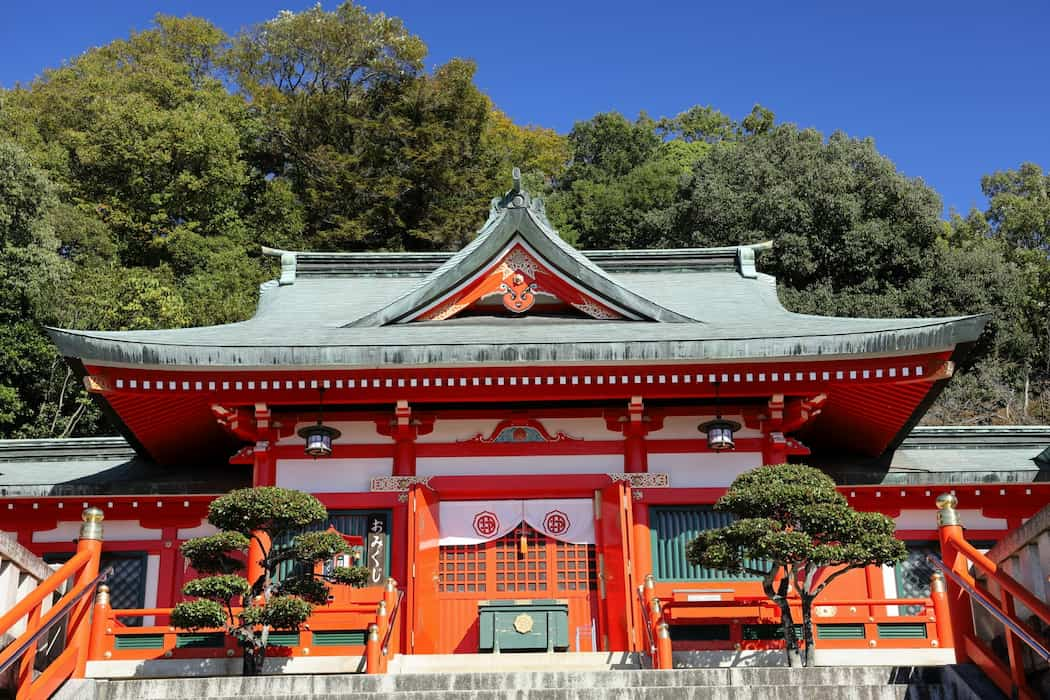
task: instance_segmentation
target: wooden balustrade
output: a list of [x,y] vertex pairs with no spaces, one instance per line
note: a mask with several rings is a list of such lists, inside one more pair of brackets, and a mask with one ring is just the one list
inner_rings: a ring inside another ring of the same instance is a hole
[[[941,559],[931,558],[947,575],[946,593],[952,634],[956,645],[956,656],[959,663],[970,661],[977,664],[982,670],[1007,696],[1028,700],[1036,700],[1040,695],[1028,682],[1022,645],[1026,645],[1045,662],[1050,662],[1050,646],[1045,639],[1017,616],[1015,608],[1017,603],[1024,605],[1035,618],[1050,628],[1050,608],[1037,597],[966,540],[957,510],[958,500],[953,494],[943,494],[937,497],[937,518],[941,551]],[[975,632],[973,609],[975,603],[990,613],[1003,627],[1006,656],[1005,660]],[[1000,595],[994,595],[971,574],[971,567],[998,586]]]
[[[272,642],[267,657],[362,657],[362,670],[368,673],[382,673],[386,671],[391,648],[396,648],[396,615],[402,595],[391,578],[383,588],[374,587],[350,590],[349,603],[316,607],[307,623],[295,633],[271,632]],[[207,659],[239,656],[242,652],[237,642],[222,629],[180,630],[168,624],[172,608],[112,609],[109,604],[108,591],[100,589],[96,597],[94,620],[89,648],[91,661],[166,659]],[[158,624],[146,626],[128,623],[153,617]],[[233,608],[234,614],[240,613],[240,608]]]
[[[22,628],[21,634],[0,652],[0,675],[17,663],[15,696],[17,700],[42,700],[51,696],[69,677],[84,677],[90,639],[91,595],[98,583],[102,543],[102,512],[94,507],[84,511],[77,551],[72,558],[39,584],[0,618],[0,638],[17,628]],[[40,642],[50,630],[65,619],[66,625],[64,649],[53,658],[49,659],[39,675],[34,677],[34,667]],[[52,602],[57,591],[69,588],[57,601]]]

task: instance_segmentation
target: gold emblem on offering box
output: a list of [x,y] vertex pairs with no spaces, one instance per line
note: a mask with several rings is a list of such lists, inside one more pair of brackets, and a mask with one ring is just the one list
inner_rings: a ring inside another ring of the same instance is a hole
[[534,621],[532,617],[525,613],[521,613],[515,619],[513,625],[516,631],[521,634],[525,634],[533,630]]

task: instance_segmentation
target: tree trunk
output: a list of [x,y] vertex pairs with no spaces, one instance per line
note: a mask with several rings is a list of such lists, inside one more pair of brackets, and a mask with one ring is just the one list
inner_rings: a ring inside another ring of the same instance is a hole
[[265,660],[266,652],[265,646],[261,647],[249,646],[243,646],[243,653],[242,676],[257,676],[262,674],[263,666]]
[[785,643],[785,652],[790,667],[800,667],[803,663],[800,656],[793,618],[788,600],[789,586],[789,578],[786,574],[780,581],[776,596],[769,596],[780,606],[782,617],[782,633]]
[[813,658],[812,652],[815,646],[813,631],[812,614],[812,609],[813,597],[803,594],[801,597],[801,604],[803,620],[804,650],[803,649],[802,662],[803,666],[807,666],[811,665]]

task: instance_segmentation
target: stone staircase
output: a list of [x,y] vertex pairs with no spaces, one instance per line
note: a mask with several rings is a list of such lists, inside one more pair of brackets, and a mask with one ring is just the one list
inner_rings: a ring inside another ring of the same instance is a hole
[[281,676],[127,680],[123,681],[82,681],[68,686],[55,697],[64,700],[244,700],[290,700],[294,698],[314,698],[320,700],[540,700],[738,700],[747,699],[778,700],[991,700],[998,696],[968,690],[948,668],[825,667],[804,669],[756,668],[698,669],[668,671],[634,670],[575,671],[569,670],[465,673],[458,672],[398,673],[379,676],[347,675]]

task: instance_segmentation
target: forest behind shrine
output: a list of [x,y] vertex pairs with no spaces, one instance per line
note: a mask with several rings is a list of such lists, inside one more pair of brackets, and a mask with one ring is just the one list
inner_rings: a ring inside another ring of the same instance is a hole
[[906,176],[867,139],[798,128],[759,104],[747,115],[725,115],[699,95],[682,96],[698,105],[672,116],[597,114],[562,135],[541,125],[517,125],[474,84],[474,63],[457,59],[426,71],[427,45],[399,20],[346,3],[337,8],[286,12],[230,37],[204,18],[158,16],[151,28],[74,57],[28,84],[0,92],[0,439],[110,434],[111,430],[42,331],[44,325],[108,331],[230,323],[252,315],[260,282],[275,276],[275,265],[259,248],[352,251],[453,251],[468,243],[487,216],[490,199],[508,189],[511,167],[521,167],[527,189],[545,199],[550,219],[566,240],[583,249],[720,246],[772,240],[775,248],[759,257],[759,269],[777,277],[781,298],[792,311],[843,316],[935,316],[990,312],[993,317],[972,358],[926,416],[927,424],[1050,423],[1050,175],[1031,162],[981,178],[989,207],[943,218],[939,195],[919,178]]

